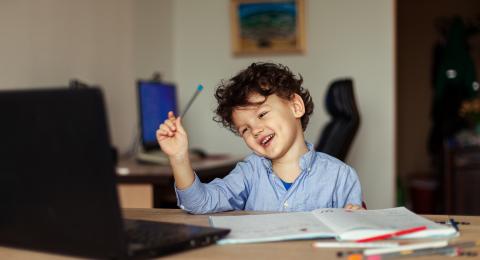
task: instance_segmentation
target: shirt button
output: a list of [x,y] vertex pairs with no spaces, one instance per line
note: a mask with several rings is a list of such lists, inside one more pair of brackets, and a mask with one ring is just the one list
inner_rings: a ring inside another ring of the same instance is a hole
[[284,208],[288,208],[288,202],[285,202],[284,204]]
[[307,171],[310,171],[312,169],[309,167],[308,166]]

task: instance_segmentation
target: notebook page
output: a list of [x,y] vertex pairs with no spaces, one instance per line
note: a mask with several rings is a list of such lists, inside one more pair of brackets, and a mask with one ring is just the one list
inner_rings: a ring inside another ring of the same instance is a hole
[[259,242],[276,241],[296,239],[301,239],[325,237],[334,237],[332,230],[318,220],[314,215],[309,212],[295,212],[291,213],[279,213],[255,215],[231,216],[210,216],[210,224],[215,227],[232,229],[230,233],[225,239],[220,240],[219,244],[238,243],[246,243]]
[[[321,221],[328,226],[334,231],[339,234],[349,231],[354,230],[382,229],[382,227],[372,219],[366,216],[367,211],[362,210],[357,212],[358,211],[352,211],[339,208],[331,208],[327,209],[318,209],[311,212]],[[370,212],[368,215],[372,215]]]
[[427,230],[418,232],[403,236],[401,238],[413,238],[443,236],[454,235],[456,232],[453,228],[435,223],[414,213],[403,207],[392,208],[376,210],[365,210],[351,211],[343,209],[321,209],[313,211],[313,214],[338,234],[338,238],[349,240],[362,238],[421,226],[426,226]]

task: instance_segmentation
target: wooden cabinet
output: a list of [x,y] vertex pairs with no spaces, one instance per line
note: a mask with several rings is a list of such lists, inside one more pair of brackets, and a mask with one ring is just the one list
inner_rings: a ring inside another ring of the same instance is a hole
[[480,215],[480,147],[476,146],[464,147],[448,147],[447,145],[445,156],[445,187],[446,209],[446,214],[469,215]]
[[148,184],[120,184],[116,187],[118,187],[118,192],[120,203],[122,208],[153,208],[153,193],[152,186]]

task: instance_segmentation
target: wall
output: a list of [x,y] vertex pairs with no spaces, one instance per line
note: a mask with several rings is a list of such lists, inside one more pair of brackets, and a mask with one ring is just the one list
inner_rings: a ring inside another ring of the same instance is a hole
[[223,0],[198,1],[186,0],[176,0],[173,7],[174,45],[174,76],[179,88],[181,106],[185,104],[191,96],[197,84],[202,83],[207,88],[195,102],[185,119],[185,124],[189,132],[190,142],[193,147],[201,147],[210,152],[224,152],[242,154],[249,152],[242,140],[221,127],[211,120],[215,103],[213,96],[214,87],[224,78],[229,78],[252,62],[263,60],[283,63],[304,76],[304,86],[309,88],[316,104],[316,109],[306,134],[308,141],[316,142],[322,127],[328,119],[324,111],[323,100],[329,82],[338,77],[351,76],[355,81],[355,88],[362,119],[361,127],[347,161],[358,170],[369,208],[389,207],[394,205],[394,109],[395,105],[394,90],[394,10],[393,1],[374,0],[362,1],[340,0],[306,1],[306,17],[307,51],[305,55],[287,55],[237,58],[232,56],[230,46],[229,1]]
[[164,80],[169,81],[173,81],[173,40],[173,4],[171,0],[134,0],[134,21],[133,25],[134,49],[134,68],[136,78],[146,79],[151,77],[154,71],[160,72]]
[[38,1],[22,0],[2,0],[0,4],[0,34],[2,38],[0,42],[0,89],[64,86],[68,85],[69,79],[76,78],[90,84],[100,85],[104,89],[114,143],[121,148],[126,148],[131,141],[134,120],[135,106],[124,106],[134,102],[132,59],[133,54],[132,33],[132,0],[107,0],[99,1],[93,0],[75,1],[53,0]]
[[454,15],[460,15],[464,17],[471,18],[478,16],[480,8],[480,2],[476,0],[431,0],[425,1],[403,0],[398,2],[398,91],[398,174],[406,179],[416,174],[425,174],[431,170],[430,161],[427,149],[427,142],[431,125],[430,115],[433,92],[431,73],[432,68],[433,46],[440,38],[435,28],[435,22],[438,17],[450,17]]

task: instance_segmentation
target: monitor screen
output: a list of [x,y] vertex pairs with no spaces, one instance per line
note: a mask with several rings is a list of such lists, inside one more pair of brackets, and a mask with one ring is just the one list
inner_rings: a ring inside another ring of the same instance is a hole
[[158,144],[156,138],[156,132],[160,124],[164,122],[167,118],[168,111],[173,111],[177,116],[177,101],[175,85],[161,82],[151,81],[138,81],[138,93],[140,116],[140,122],[141,140],[144,150],[158,149]]

